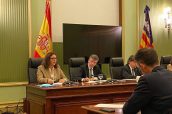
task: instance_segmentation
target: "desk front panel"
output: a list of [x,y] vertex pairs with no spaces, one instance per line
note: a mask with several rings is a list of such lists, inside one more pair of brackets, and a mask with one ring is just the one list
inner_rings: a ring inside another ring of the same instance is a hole
[[35,85],[28,85],[27,88],[27,92],[28,110],[28,114],[86,114],[85,110],[81,108],[81,106],[86,105],[93,105],[99,103],[104,103],[121,102],[125,102],[131,94],[135,88],[136,84],[135,82],[129,82],[127,83],[107,84],[84,84],[84,83],[76,85],[60,86],[53,87],[47,88],[40,88]]

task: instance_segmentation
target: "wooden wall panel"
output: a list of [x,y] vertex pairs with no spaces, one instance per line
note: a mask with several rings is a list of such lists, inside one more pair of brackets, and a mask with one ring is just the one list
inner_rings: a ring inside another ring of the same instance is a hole
[[27,70],[28,50],[28,0],[0,0],[0,82],[17,82],[26,81],[27,79]]

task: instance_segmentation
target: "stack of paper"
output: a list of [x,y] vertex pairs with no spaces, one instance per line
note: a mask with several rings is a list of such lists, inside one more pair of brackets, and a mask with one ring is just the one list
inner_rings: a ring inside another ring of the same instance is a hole
[[95,83],[99,81],[87,81],[89,82],[85,82],[88,83]]
[[95,105],[95,107],[108,108],[123,108],[123,105],[125,104],[121,103],[115,103],[113,104],[99,104]]
[[58,85],[62,85],[64,83],[58,82],[52,84],[55,86]]

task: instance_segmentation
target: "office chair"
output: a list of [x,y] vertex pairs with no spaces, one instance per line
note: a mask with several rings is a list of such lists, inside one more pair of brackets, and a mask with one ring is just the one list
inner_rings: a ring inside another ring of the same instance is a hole
[[43,59],[41,58],[29,58],[28,63],[28,75],[29,83],[37,83],[37,76],[36,75],[37,71],[37,67],[40,65],[41,65]]
[[167,69],[167,65],[170,64],[170,59],[171,61],[172,56],[161,56],[160,61],[160,65],[165,68]]
[[121,79],[122,78],[121,75],[121,70],[124,65],[124,63],[122,57],[116,57],[114,58],[110,58],[109,68],[110,70],[111,79]]
[[81,80],[81,74],[82,76],[81,71],[81,70],[80,66],[84,64],[85,64],[85,58],[83,57],[78,57],[74,58],[70,58],[69,61],[69,76],[71,81],[77,80]]

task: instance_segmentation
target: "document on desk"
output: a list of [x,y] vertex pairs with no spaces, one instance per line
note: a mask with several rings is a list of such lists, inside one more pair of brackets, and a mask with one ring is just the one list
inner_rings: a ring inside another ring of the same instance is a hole
[[[95,80],[97,81],[89,81],[85,83],[96,83],[100,82],[100,80]],[[108,80],[101,80],[101,83],[102,82],[106,82]]]
[[123,105],[125,104],[121,103],[114,103],[112,104],[99,104],[95,105],[95,107],[108,108],[123,108]]
[[122,80],[129,81],[136,81],[136,79],[124,79]]
[[58,85],[62,85],[64,83],[58,82],[52,84],[55,86]]
[[87,81],[89,82],[85,82],[88,83],[97,83],[99,81]]

